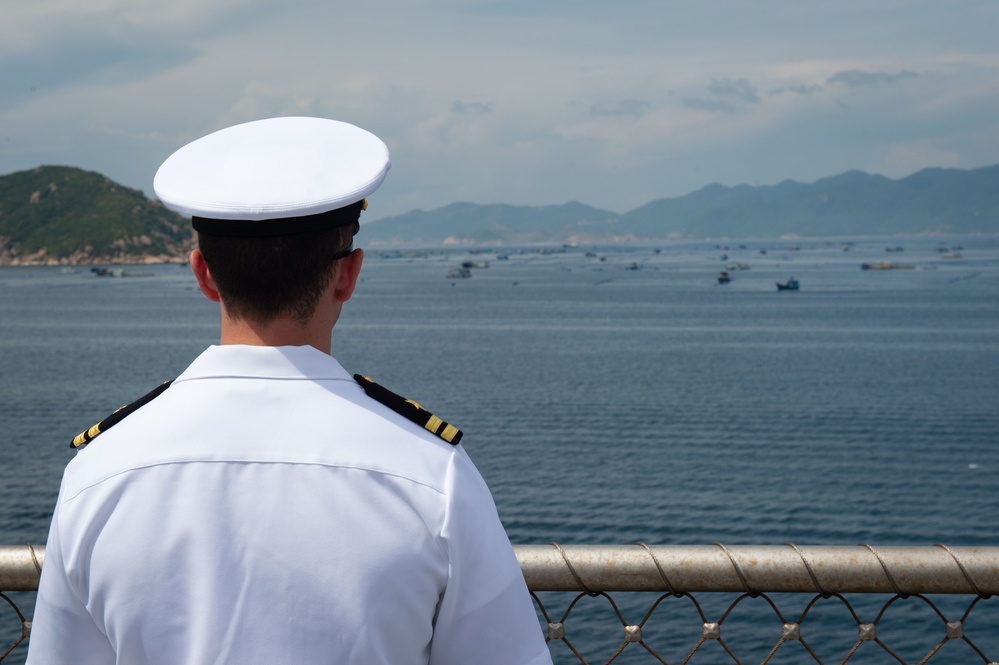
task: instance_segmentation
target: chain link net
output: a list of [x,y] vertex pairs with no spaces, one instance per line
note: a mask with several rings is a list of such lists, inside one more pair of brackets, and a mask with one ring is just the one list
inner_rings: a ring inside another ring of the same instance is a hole
[[848,597],[842,594],[777,594],[671,593],[542,592],[531,592],[556,663],[661,663],[665,664],[710,663],[814,663],[824,665],[832,663],[942,663],[995,665],[999,652],[999,599],[978,596],[870,595]]
[[[31,622],[27,620],[21,610],[12,598],[7,594],[0,592],[0,597],[4,602],[0,607],[3,617],[0,621],[0,629],[2,637],[0,643],[0,662],[4,662],[30,635]],[[23,660],[23,654],[15,654],[20,656],[19,660]],[[13,631],[10,627],[16,627]]]

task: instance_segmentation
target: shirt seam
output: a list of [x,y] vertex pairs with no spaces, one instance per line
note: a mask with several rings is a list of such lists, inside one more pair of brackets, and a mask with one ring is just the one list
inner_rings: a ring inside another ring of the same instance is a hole
[[78,499],[83,493],[117,477],[125,475],[131,472],[163,466],[186,464],[271,464],[301,466],[314,466],[330,468],[359,470],[401,479],[429,489],[441,496],[447,496],[448,492],[443,489],[400,473],[363,465],[308,461],[231,458],[204,459],[198,458],[189,458],[147,463],[130,467],[108,475],[89,483],[77,490],[70,496],[63,499],[60,503],[65,504]]

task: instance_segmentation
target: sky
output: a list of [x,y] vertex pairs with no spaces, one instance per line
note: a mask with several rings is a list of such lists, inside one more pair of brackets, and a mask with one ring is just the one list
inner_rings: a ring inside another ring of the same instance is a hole
[[789,179],[806,183],[854,169],[898,179],[926,167],[974,168],[999,163],[999,2],[985,0],[482,0],[4,0],[0,28],[0,175],[54,163],[95,171],[153,196],[152,181],[159,164],[185,143],[229,125],[272,116],[313,115],[351,122],[378,135],[390,148],[393,166],[383,187],[371,197],[367,221],[456,202],[550,205],[576,201],[621,214],[659,198],[681,196],[713,183],[771,185]]

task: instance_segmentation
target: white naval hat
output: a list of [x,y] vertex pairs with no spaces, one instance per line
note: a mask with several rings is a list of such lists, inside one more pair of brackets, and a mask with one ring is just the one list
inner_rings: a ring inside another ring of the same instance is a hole
[[196,230],[213,235],[252,236],[281,235],[329,228],[356,222],[366,203],[364,199],[379,187],[391,165],[387,146],[374,135],[351,124],[328,119],[308,117],[279,117],[250,122],[223,129],[191,142],[173,153],[159,168],[154,179],[154,191],[167,208],[191,216]]

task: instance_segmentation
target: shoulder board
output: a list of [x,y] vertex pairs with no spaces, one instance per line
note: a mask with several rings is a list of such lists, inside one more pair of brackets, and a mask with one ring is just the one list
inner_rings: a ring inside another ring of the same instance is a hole
[[458,445],[463,434],[459,429],[435,416],[422,407],[419,403],[396,394],[372,381],[370,377],[355,374],[354,378],[368,396],[384,405],[434,434],[451,445]]
[[100,434],[106,431],[129,415],[155,398],[168,388],[172,381],[166,381],[139,399],[118,409],[102,421],[76,436],[70,445],[71,448],[78,449],[83,447]]

